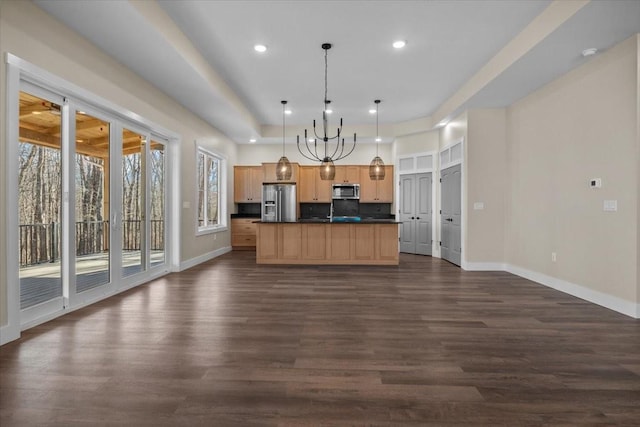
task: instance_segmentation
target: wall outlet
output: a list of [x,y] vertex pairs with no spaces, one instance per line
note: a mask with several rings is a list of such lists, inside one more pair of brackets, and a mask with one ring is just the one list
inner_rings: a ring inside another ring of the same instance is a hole
[[473,207],[474,210],[484,210],[484,202],[474,202]]
[[552,262],[556,262],[557,260],[557,254],[556,252],[552,252],[551,255],[551,260]]
[[217,234],[214,233],[213,238],[213,240],[217,240]]

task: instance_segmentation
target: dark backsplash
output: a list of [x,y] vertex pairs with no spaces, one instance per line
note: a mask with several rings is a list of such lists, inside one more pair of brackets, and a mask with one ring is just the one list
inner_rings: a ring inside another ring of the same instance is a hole
[[260,215],[261,213],[261,204],[259,203],[238,203],[238,214],[245,215]]
[[327,218],[330,214],[331,203],[300,203],[300,218],[305,219],[319,218],[322,219]]
[[[394,217],[391,211],[391,204],[387,203],[359,203],[359,213],[353,213],[354,215],[358,215],[363,218],[384,219],[393,219]],[[300,219],[325,219],[330,215],[331,203],[300,203]]]
[[391,203],[360,203],[359,208],[359,213],[360,217],[364,218],[385,219],[395,218],[394,217],[391,212]]

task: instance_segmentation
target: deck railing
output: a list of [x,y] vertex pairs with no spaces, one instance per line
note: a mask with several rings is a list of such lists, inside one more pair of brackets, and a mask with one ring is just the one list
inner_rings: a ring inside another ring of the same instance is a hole
[[[52,222],[48,224],[19,224],[19,259],[21,267],[59,260],[61,250],[59,223]],[[87,222],[75,222],[75,238],[76,256],[96,254],[108,251],[109,245],[109,221],[91,221]],[[141,220],[127,220],[122,222],[122,242],[124,251],[136,251],[141,249]],[[164,220],[151,220],[151,237],[150,242],[152,250],[164,250]]]

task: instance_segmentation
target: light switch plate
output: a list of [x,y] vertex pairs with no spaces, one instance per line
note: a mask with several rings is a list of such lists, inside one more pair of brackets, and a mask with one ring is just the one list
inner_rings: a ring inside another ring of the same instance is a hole
[[603,210],[606,211],[611,211],[609,212],[617,211],[617,200],[604,200],[603,206]]
[[182,209],[189,209],[190,207],[190,202],[188,201],[183,201],[182,207],[184,208]]
[[589,186],[592,188],[601,188],[602,186],[602,179],[600,178],[591,178],[589,181]]
[[484,203],[482,202],[474,202],[473,207],[474,210],[484,210]]

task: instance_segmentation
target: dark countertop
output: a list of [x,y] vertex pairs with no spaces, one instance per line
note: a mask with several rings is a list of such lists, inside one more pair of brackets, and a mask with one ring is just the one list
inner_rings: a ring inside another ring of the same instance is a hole
[[246,214],[236,213],[232,213],[231,215],[231,219],[238,218],[254,218],[259,219],[261,218],[261,214]]
[[[282,222],[291,224],[293,223],[316,224],[323,223],[330,224],[401,224],[394,219],[377,219],[373,218],[367,219],[361,219],[361,221],[338,221],[332,222],[328,219],[314,218],[316,219],[300,219],[295,222]],[[267,222],[258,220],[257,223],[275,223],[273,222]]]

